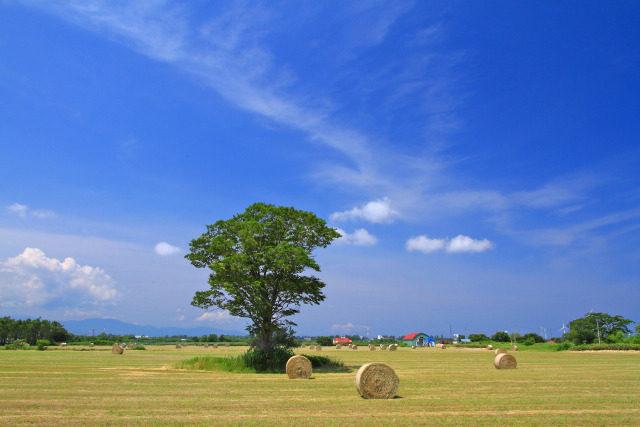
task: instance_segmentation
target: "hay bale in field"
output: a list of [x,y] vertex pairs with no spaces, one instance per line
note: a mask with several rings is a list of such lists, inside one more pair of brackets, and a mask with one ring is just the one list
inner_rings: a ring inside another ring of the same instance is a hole
[[316,349],[315,348],[315,345],[309,345],[309,349],[312,350]]
[[230,347],[230,343],[225,343],[225,347]]
[[214,349],[215,348],[218,348],[218,344],[213,344]]
[[416,349],[416,346],[414,345],[413,344],[411,348],[413,349]]
[[89,347],[93,348],[94,347],[94,343],[90,343],[89,346]]
[[66,347],[67,344],[65,343],[61,343],[60,346],[62,347]]
[[487,350],[493,350],[493,346],[491,345],[487,345]]
[[112,349],[112,354],[123,354],[124,350],[124,348],[119,345],[116,343],[117,344],[113,344]]
[[357,350],[358,346],[356,345],[352,345],[352,350]]
[[337,344],[336,347],[336,349],[341,349],[342,345],[341,347],[341,344]]
[[176,348],[179,349],[183,348],[182,347],[182,345],[178,344],[176,344]]
[[389,346],[389,351],[396,351],[398,347],[398,345],[397,344],[393,344]]
[[370,343],[369,348],[370,351],[374,351],[376,350],[376,346],[375,345],[371,345]]
[[494,360],[494,364],[495,368],[500,369],[516,369],[517,365],[517,362],[514,356],[506,353],[502,353],[497,355]]
[[125,347],[129,348],[133,348],[134,346],[134,344],[130,343]]
[[384,350],[383,351],[387,349],[385,345],[384,344],[380,344],[380,350]]
[[363,398],[372,399],[391,399],[395,397],[399,386],[399,379],[391,367],[385,364],[377,362],[371,362],[360,367],[356,375],[355,381],[356,387],[359,393]]
[[322,350],[322,346],[320,345],[316,345],[315,349],[317,350],[315,351],[320,351]]
[[306,348],[306,344],[304,342],[301,346],[301,348]]
[[205,343],[203,346],[204,348],[208,348],[208,344]]
[[286,367],[286,373],[290,379],[308,379],[311,377],[312,369],[312,365],[310,361],[305,357],[300,355],[292,356],[287,362]]
[[512,352],[513,351],[518,351],[518,346],[514,345],[511,347]]
[[495,354],[496,356],[500,354],[506,354],[507,352],[507,350],[503,348],[499,348],[495,350]]

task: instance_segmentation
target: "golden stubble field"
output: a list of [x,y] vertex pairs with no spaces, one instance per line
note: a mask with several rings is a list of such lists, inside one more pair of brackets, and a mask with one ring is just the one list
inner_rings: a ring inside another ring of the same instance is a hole
[[[340,358],[350,368],[350,372],[314,372],[311,380],[289,380],[285,374],[235,374],[176,370],[168,367],[174,362],[200,355],[235,356],[247,347],[208,349],[200,347],[148,346],[146,351],[127,351],[122,355],[113,355],[107,347],[82,350],[72,347],[43,351],[0,351],[0,425],[25,424],[65,425],[74,424],[171,424],[182,425],[229,424],[233,425],[402,424],[501,424],[640,425],[640,352],[579,353],[575,352],[517,352],[517,370],[495,370],[492,351],[471,349],[400,349],[396,352],[324,348],[322,352],[299,348],[296,353],[319,354]],[[361,365],[373,361],[383,362],[392,367],[400,378],[398,397],[392,400],[365,400],[358,395],[354,383],[356,371]]]

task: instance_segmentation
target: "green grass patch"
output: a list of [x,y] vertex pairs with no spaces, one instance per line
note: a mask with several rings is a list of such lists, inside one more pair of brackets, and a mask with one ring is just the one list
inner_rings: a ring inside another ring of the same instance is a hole
[[246,365],[241,355],[236,357],[224,357],[206,356],[196,357],[186,360],[177,362],[173,364],[173,367],[180,369],[194,370],[211,371],[238,373],[255,373],[256,371]]
[[604,350],[627,351],[640,351],[640,344],[620,343],[613,343],[611,344],[586,344],[574,346],[570,349],[573,351],[600,351]]
[[344,362],[338,359],[333,357],[315,355],[301,354],[305,357],[310,360],[313,369],[326,370],[349,370],[345,368]]

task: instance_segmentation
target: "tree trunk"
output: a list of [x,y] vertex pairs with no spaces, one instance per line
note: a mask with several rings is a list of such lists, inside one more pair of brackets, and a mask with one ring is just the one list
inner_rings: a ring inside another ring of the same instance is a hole
[[262,350],[269,352],[272,351],[272,342],[271,344],[272,337],[272,333],[270,329],[266,328],[263,327],[261,331],[261,338],[260,342]]

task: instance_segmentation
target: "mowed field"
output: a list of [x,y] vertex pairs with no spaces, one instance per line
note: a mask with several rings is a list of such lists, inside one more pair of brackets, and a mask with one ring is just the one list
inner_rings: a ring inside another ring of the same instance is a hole
[[[145,351],[125,350],[124,355],[113,355],[107,346],[81,351],[75,347],[37,351],[0,351],[0,425],[25,424],[65,425],[74,424],[203,424],[260,425],[363,424],[507,424],[640,425],[640,352],[516,352],[518,368],[514,370],[498,370],[493,367],[494,352],[480,349],[419,349],[399,348],[397,352],[324,348],[321,352],[298,348],[297,354],[321,354],[342,359],[349,371],[315,372],[310,380],[289,380],[285,374],[239,374],[178,370],[171,368],[172,363],[199,355],[236,356],[247,347],[207,349],[201,347],[147,346]],[[374,361],[386,363],[394,369],[400,380],[398,397],[391,400],[365,400],[358,395],[354,383],[356,371],[361,365]]]

